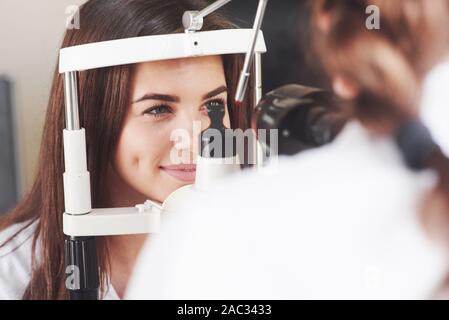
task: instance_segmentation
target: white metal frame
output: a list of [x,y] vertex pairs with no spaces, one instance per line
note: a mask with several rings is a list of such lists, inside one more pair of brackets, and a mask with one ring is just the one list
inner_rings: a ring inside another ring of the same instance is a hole
[[[59,67],[59,74],[105,67],[146,62],[203,56],[234,54],[245,54],[253,36],[253,29],[228,29],[222,30],[181,33],[175,34],[148,36],[106,41],[64,48],[60,50]],[[263,34],[260,30],[255,47],[255,53],[266,53],[266,48]]]
[[[65,234],[71,237],[135,234],[158,232],[160,224],[160,215],[164,208],[173,207],[177,197],[173,195],[169,197],[171,204],[159,204],[149,201],[131,208],[92,209],[91,203],[90,177],[87,167],[85,130],[81,128],[79,120],[78,91],[78,72],[91,69],[144,62],[204,56],[231,54],[244,54],[248,52],[248,44],[254,41],[254,56],[255,80],[254,101],[258,102],[262,96],[261,54],[266,52],[265,40],[260,30],[255,38],[254,29],[231,29],[225,30],[194,32],[189,31],[185,33],[132,38],[108,41],[65,48],[60,51],[60,59],[59,72],[64,75],[64,84],[66,115],[66,128],[64,132],[64,148],[65,164],[64,183],[65,211],[63,219],[63,230]],[[206,163],[205,159],[200,159],[203,167],[199,170],[204,177],[204,170],[218,170],[216,165]],[[206,188],[207,177],[201,179],[201,189]],[[221,176],[221,173],[210,172],[211,177]],[[180,194],[181,199],[188,188],[183,188]],[[224,172],[231,172],[234,168],[224,168]]]

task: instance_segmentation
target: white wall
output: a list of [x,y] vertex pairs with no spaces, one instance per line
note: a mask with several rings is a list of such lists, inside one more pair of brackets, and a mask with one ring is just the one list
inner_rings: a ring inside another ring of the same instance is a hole
[[18,166],[20,173],[20,190],[22,194],[30,187],[34,177],[43,126],[45,112],[47,105],[53,72],[56,66],[58,51],[65,28],[67,17],[66,8],[71,5],[80,5],[86,0],[0,0],[0,74],[5,74],[13,81],[15,90],[13,95],[15,111],[16,140],[18,145]]

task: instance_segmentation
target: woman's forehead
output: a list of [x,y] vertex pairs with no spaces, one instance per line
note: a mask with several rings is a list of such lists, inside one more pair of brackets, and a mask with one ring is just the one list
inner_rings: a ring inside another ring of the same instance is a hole
[[203,57],[197,57],[178,59],[155,61],[137,64],[134,69],[136,77],[156,74],[160,77],[171,77],[173,74],[180,75],[186,74],[187,76],[191,74],[224,74],[223,63],[221,56],[207,56]]
[[209,56],[205,57],[200,57],[142,63],[135,66],[133,79],[134,85],[134,95],[144,94],[149,91],[161,93],[174,93],[171,91],[179,91],[203,94],[220,86],[226,85],[223,64],[222,60],[220,56]]

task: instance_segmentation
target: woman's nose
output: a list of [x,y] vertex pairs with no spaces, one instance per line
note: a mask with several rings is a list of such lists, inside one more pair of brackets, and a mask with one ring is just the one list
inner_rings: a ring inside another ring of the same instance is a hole
[[186,112],[179,116],[176,122],[174,130],[176,130],[176,136],[180,138],[174,142],[174,146],[176,150],[196,154],[198,149],[198,140],[202,130],[205,130],[209,126],[210,122],[207,115],[201,112]]

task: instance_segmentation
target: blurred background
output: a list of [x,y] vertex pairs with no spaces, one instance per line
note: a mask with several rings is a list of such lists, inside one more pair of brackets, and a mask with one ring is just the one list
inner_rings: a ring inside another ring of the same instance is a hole
[[[30,187],[34,178],[45,114],[53,73],[57,65],[58,51],[69,15],[66,10],[69,6],[82,4],[87,0],[0,0],[0,164],[0,214],[9,211]],[[315,57],[306,51],[310,44],[307,7],[304,0],[274,0],[269,2],[263,28],[269,52],[264,57],[264,93],[288,83],[297,83],[316,86],[327,86],[319,76]],[[255,16],[258,0],[235,0],[220,10],[241,27],[251,27]]]
[[0,94],[0,213],[4,213],[13,207],[17,201],[28,189],[33,181],[39,150],[44,119],[53,73],[57,64],[58,49],[60,45],[64,31],[67,17],[66,8],[70,5],[80,5],[86,0],[0,0],[0,77],[1,81]]

